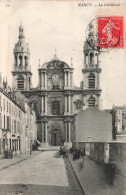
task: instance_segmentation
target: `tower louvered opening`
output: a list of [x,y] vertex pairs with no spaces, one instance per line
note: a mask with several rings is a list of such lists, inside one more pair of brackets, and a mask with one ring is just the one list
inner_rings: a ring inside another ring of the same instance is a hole
[[17,88],[21,90],[24,90],[24,78],[21,74],[18,78],[17,83]]
[[91,73],[88,78],[88,87],[91,88],[95,88],[95,75]]
[[90,97],[88,101],[88,106],[91,107],[95,107],[95,98],[91,97]]

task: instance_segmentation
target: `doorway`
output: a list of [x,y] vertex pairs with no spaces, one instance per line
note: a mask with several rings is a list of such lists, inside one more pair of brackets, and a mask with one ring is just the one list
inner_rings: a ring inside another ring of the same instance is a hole
[[60,146],[61,144],[61,134],[59,130],[58,129],[54,129],[52,132],[51,137],[51,145],[54,146]]

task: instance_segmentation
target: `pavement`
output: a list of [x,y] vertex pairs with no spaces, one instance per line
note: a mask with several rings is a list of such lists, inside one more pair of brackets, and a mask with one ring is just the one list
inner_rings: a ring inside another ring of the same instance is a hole
[[[32,155],[32,156],[15,164],[14,165],[0,171],[0,195],[12,195],[10,194],[17,195],[70,195],[83,195],[82,191],[73,171],[67,158],[65,159],[61,156],[58,155],[60,154],[56,151],[44,151],[36,155]],[[6,159],[10,161],[12,159]]]
[[16,164],[22,161],[27,159],[28,158],[32,157],[32,156],[40,153],[40,151],[32,151],[32,153],[30,156],[30,152],[26,152],[13,157],[12,159],[0,159],[0,171],[11,166]]
[[68,157],[71,164],[80,183],[82,188],[86,195],[121,195],[126,194],[126,178],[125,178],[118,174],[115,174],[113,183],[112,187],[108,182],[107,175],[109,173],[106,173],[104,168],[103,165],[100,164],[94,161],[86,156],[84,158],[84,162],[82,165],[82,158],[78,159],[80,160],[74,160],[73,162],[73,157],[70,153],[68,156]]

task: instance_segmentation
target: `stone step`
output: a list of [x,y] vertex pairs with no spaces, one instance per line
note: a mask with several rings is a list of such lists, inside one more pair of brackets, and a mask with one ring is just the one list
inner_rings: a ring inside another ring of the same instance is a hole
[[45,147],[39,146],[38,149],[40,151],[59,151],[60,147],[61,146],[43,146]]

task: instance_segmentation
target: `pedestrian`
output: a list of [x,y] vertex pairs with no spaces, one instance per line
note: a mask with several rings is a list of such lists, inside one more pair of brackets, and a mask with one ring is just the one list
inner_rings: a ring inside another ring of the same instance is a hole
[[81,159],[80,164],[80,170],[82,170],[84,166],[84,155]]

